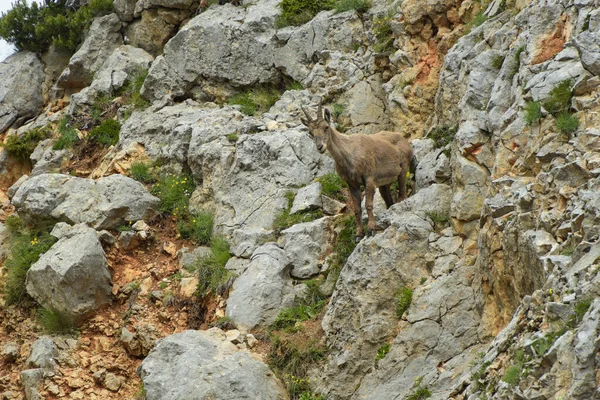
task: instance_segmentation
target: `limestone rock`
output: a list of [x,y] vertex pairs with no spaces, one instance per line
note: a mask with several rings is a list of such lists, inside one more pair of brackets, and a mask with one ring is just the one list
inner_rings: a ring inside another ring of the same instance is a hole
[[51,336],[42,336],[33,343],[30,354],[26,362],[28,367],[32,368],[53,369],[58,368],[55,360],[58,350]]
[[144,325],[140,326],[137,326],[134,333],[130,332],[127,328],[123,327],[121,332],[120,341],[128,353],[129,354],[135,357],[144,357],[148,355],[158,337],[156,330],[152,325]]
[[304,211],[308,211],[320,208],[322,206],[321,191],[321,185],[318,181],[309,185],[298,190],[294,199],[294,201],[290,210],[290,214],[294,214],[298,212]]
[[21,382],[23,386],[25,394],[25,398],[28,400],[44,400],[39,391],[41,389],[43,382],[43,369],[38,368],[36,369],[30,369],[21,371],[20,376]]
[[27,273],[26,287],[29,294],[46,309],[54,309],[74,319],[78,319],[111,302],[111,279],[105,255],[95,231],[84,225],[76,225],[68,235],[64,236],[56,243],[33,264]]
[[216,327],[206,331],[186,331],[163,338],[143,361],[138,370],[139,375],[143,379],[147,400],[162,400],[173,399],[190,400],[209,396],[215,399],[258,399],[273,400],[288,399],[287,393],[265,364],[252,358],[248,353],[237,351],[237,347],[226,339],[225,333]]
[[4,132],[8,128],[14,124],[17,127],[21,125],[27,120],[35,116],[40,112],[44,102],[42,95],[42,85],[44,81],[44,75],[43,66],[41,62],[35,54],[30,52],[19,52],[9,57],[0,64],[0,132]]
[[279,244],[282,247],[293,266],[291,273],[293,277],[301,279],[306,279],[319,273],[321,269],[321,260],[328,247],[328,235],[327,231],[329,223],[329,218],[323,218],[310,222],[297,224],[281,232]]
[[125,30],[125,35],[130,45],[137,47],[146,51],[154,56],[158,56],[162,53],[164,46],[173,35],[175,34],[180,23],[190,16],[190,11],[186,10],[176,10],[159,8],[157,9],[148,9],[141,12],[141,18],[129,24]]
[[90,27],[86,37],[82,45],[72,57],[69,62],[68,68],[64,70],[58,80],[57,85],[63,88],[82,88],[89,85],[92,81],[95,72],[99,69],[115,48],[123,44],[123,39],[120,32],[121,28],[121,22],[116,14],[110,14],[95,19]]
[[255,250],[251,262],[245,272],[234,281],[232,290],[227,302],[226,315],[235,321],[238,326],[250,329],[258,326],[265,327],[272,323],[283,308],[290,307],[295,299],[290,273],[292,266],[284,251],[273,244],[267,244]]
[[31,161],[34,166],[30,176],[34,176],[49,173],[58,173],[63,165],[70,157],[69,151],[65,149],[61,150],[53,150],[54,141],[47,139],[39,143],[30,157]]
[[35,224],[45,221],[63,221],[69,223],[86,223],[97,229],[114,229],[131,221],[135,221],[146,218],[152,213],[152,209],[158,205],[159,199],[150,195],[142,184],[130,178],[120,175],[112,175],[96,181],[59,174],[42,174],[31,178],[20,185],[12,200],[21,217]]
[[600,75],[600,36],[599,32],[592,32],[589,31],[580,33],[574,40],[574,44],[578,51],[581,58],[581,62],[586,69],[595,75]]

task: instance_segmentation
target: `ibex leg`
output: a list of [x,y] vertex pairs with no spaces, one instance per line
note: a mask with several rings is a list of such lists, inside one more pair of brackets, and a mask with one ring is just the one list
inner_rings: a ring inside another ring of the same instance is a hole
[[369,234],[373,234],[376,228],[373,211],[373,202],[375,190],[375,186],[372,181],[368,181],[366,186],[365,195],[366,208],[368,217],[368,223],[367,227]]
[[355,240],[358,242],[364,237],[364,233],[362,221],[361,198],[361,192],[360,187],[350,187],[350,191],[352,199],[352,208],[355,214],[356,226],[357,231]]

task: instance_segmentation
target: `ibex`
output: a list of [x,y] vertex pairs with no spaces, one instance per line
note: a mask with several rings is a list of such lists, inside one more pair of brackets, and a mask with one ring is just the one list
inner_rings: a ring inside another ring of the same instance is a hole
[[306,119],[300,119],[304,125],[308,127],[310,136],[314,141],[319,152],[323,153],[328,149],[335,162],[336,170],[342,180],[348,184],[351,193],[352,205],[356,220],[357,229],[356,242],[360,241],[364,236],[361,205],[361,185],[365,186],[366,206],[368,217],[368,230],[371,234],[376,228],[373,213],[373,200],[376,186],[378,188],[388,208],[393,204],[390,186],[394,181],[398,181],[398,195],[399,201],[406,198],[406,176],[411,164],[413,156],[412,148],[408,141],[399,133],[384,131],[372,135],[360,134],[346,135],[342,134],[332,127],[330,110],[325,109],[323,113],[320,101],[316,119],[312,119],[302,106]]

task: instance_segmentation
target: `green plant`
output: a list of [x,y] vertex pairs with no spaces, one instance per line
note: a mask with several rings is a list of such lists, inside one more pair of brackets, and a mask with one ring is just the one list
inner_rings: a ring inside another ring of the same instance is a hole
[[435,148],[444,148],[453,141],[457,131],[457,126],[442,125],[435,128],[428,133],[427,137],[433,140]]
[[112,103],[112,98],[105,94],[97,96],[92,105],[90,109],[90,113],[94,124],[100,124],[108,111]]
[[195,187],[191,176],[183,174],[179,175],[171,174],[162,174],[159,178],[158,182],[150,189],[151,193],[160,199],[160,203],[158,209],[161,213],[171,213],[177,217],[178,215],[187,214],[189,199]]
[[495,55],[494,57],[493,55],[491,62],[491,66],[495,69],[500,69],[502,66],[504,62],[505,58],[501,55]]
[[232,133],[227,135],[226,136],[227,140],[234,143],[237,142],[237,141],[239,138],[237,134],[238,133]]
[[4,264],[7,274],[4,288],[6,295],[6,300],[8,304],[14,304],[19,302],[27,296],[25,285],[26,274],[30,267],[34,263],[39,259],[40,255],[47,251],[56,242],[55,238],[51,236],[46,232],[30,232],[26,227],[24,230],[10,235],[10,252],[7,259]]
[[146,399],[146,395],[147,395],[145,387],[143,381],[140,384],[138,391],[135,394],[135,399],[139,400],[143,400]]
[[541,110],[541,106],[540,102],[535,102],[529,101],[525,104],[524,111],[524,115],[523,117],[526,124],[530,126],[539,121],[542,117]]
[[147,183],[145,184],[153,183],[157,181],[157,179],[151,171],[151,166],[147,163],[138,161],[131,164],[130,171],[129,171],[132,178],[142,183]]
[[332,253],[330,257],[330,274],[338,275],[348,258],[354,250],[356,246],[355,238],[356,234],[356,222],[353,215],[348,214],[336,220],[334,229],[337,233],[332,246]]
[[303,211],[292,214],[290,213],[293,203],[295,197],[295,193],[290,191],[286,193],[286,197],[288,200],[288,205],[286,209],[277,217],[273,223],[273,229],[279,232],[293,225],[300,223],[313,221],[323,216],[322,210]]
[[[117,232],[121,233],[122,232],[131,231],[134,229],[130,226],[132,225],[121,225],[117,227]],[[131,224],[131,221],[130,222]]]
[[339,119],[344,112],[345,111],[345,107],[344,105],[339,103],[335,103],[332,108],[332,113],[334,117],[336,120]]
[[555,124],[557,129],[562,133],[570,134],[576,131],[579,125],[579,121],[577,117],[567,112],[562,112],[556,117]]
[[402,286],[398,291],[396,295],[396,314],[398,318],[401,318],[404,313],[409,307],[412,301],[413,290],[406,286]]
[[291,25],[298,26],[303,24],[311,20],[317,14],[321,11],[331,9],[335,6],[335,0],[282,0],[279,5],[282,11],[276,22],[276,26],[280,28]]
[[308,369],[316,362],[323,359],[327,352],[326,348],[315,340],[301,341],[295,341],[291,338],[287,339],[273,334],[270,339],[271,345],[271,349],[268,355],[268,362],[272,369],[283,376],[288,375],[298,377],[305,377]]
[[525,45],[521,45],[516,51],[514,55],[513,64],[513,66],[510,72],[509,76],[511,80],[518,73],[520,66],[520,58],[521,54],[525,51],[526,47]]
[[124,98],[124,104],[133,106],[134,109],[146,109],[151,103],[143,97],[141,95],[141,89],[148,74],[148,70],[140,68],[132,73],[131,76],[118,93]]
[[473,29],[480,26],[486,21],[488,17],[485,15],[484,10],[483,10],[476,14],[470,22],[466,24],[466,33],[469,33]]
[[286,85],[286,90],[303,90],[304,88],[304,86],[299,82],[294,80],[292,81]]
[[218,327],[221,329],[227,330],[236,329],[236,325],[234,321],[229,317],[228,316],[224,316],[217,319],[217,320],[214,324],[214,326]]
[[94,127],[89,133],[88,138],[90,141],[98,143],[107,147],[112,146],[117,144],[119,139],[119,134],[121,126],[120,122],[112,119],[104,120],[99,126]]
[[44,331],[49,334],[63,334],[74,333],[76,324],[73,318],[68,315],[53,308],[46,309],[45,307],[38,310],[38,320]]
[[379,16],[374,19],[373,24],[373,28],[374,32],[377,42],[373,47],[376,52],[383,53],[390,52],[394,49],[393,45],[394,39],[393,32],[391,26],[391,16]]
[[389,353],[391,345],[389,344],[391,343],[386,343],[380,347],[377,352],[376,361],[378,361],[382,359]]
[[317,178],[317,181],[321,183],[321,190],[322,194],[342,202],[346,202],[346,198],[344,194],[344,189],[348,189],[348,185],[341,179],[337,173],[333,172],[324,175]]
[[48,127],[39,127],[28,131],[21,135],[10,135],[3,145],[8,153],[20,160],[24,161],[28,160],[30,156],[39,142],[47,138],[52,134]]
[[516,360],[512,365],[507,368],[502,379],[505,382],[513,386],[517,385],[520,381],[524,366],[525,358],[523,349],[516,352]]
[[178,230],[182,238],[194,240],[197,244],[205,245],[210,243],[212,238],[213,224],[214,216],[209,213],[200,213],[196,214],[190,214],[183,217],[178,223]]
[[490,360],[486,362],[483,362],[479,368],[471,375],[472,381],[476,382],[480,380],[483,376],[487,370],[487,369],[491,364]]
[[261,113],[268,111],[279,98],[280,94],[276,89],[268,87],[262,87],[238,94],[232,97],[228,100],[228,104],[240,106],[240,111],[245,114],[252,116],[260,112]]
[[425,213],[429,218],[432,222],[434,227],[434,230],[438,231],[448,226],[450,221],[450,215],[447,213],[440,212],[434,211],[427,211],[429,212],[425,212]]
[[547,333],[544,337],[536,339],[531,345],[535,353],[538,357],[544,355],[552,346],[556,341],[559,338],[566,332],[564,330],[556,332],[551,332]]
[[5,218],[4,223],[10,234],[14,236],[17,235],[22,234],[26,232],[26,226],[24,221],[16,215],[12,214]]
[[60,121],[58,125],[57,130],[59,134],[59,137],[53,146],[53,150],[60,150],[70,148],[74,145],[79,141],[79,137],[76,129],[70,126],[69,122],[69,118],[65,115]]
[[587,300],[583,300],[579,302],[576,303],[574,307],[574,311],[577,318],[577,321],[581,321],[588,310],[591,304],[591,300],[589,299]]
[[359,13],[365,13],[371,6],[371,2],[368,0],[338,0],[335,5],[336,12],[343,12],[351,10],[355,10]]
[[422,377],[419,377],[415,379],[414,387],[413,385],[414,390],[410,395],[406,397],[406,400],[423,400],[428,398],[431,397],[431,393],[427,386],[423,386],[422,383]]
[[198,260],[194,263],[199,279],[197,290],[197,295],[204,299],[209,293],[216,294],[220,293],[225,285],[234,274],[224,267],[231,256],[229,251],[230,245],[224,238],[216,237],[211,240],[211,254]]
[[553,115],[557,115],[566,112],[568,112],[571,106],[572,92],[572,80],[568,79],[569,80],[564,80],[559,83],[550,91],[548,96],[543,102],[543,106],[547,111]]
[[309,320],[315,318],[323,309],[326,303],[326,296],[321,292],[317,283],[313,281],[306,282],[307,292],[293,307],[287,308],[282,310],[270,328],[277,329],[284,329],[288,331],[293,331],[297,323]]

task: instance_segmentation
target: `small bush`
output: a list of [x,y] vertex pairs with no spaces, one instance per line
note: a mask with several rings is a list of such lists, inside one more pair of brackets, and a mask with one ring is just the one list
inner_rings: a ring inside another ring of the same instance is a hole
[[75,332],[76,328],[75,321],[69,316],[53,308],[47,309],[43,308],[38,311],[38,320],[46,334],[66,334]]
[[16,158],[22,161],[28,160],[38,144],[43,140],[47,138],[52,134],[48,127],[43,127],[30,130],[21,135],[9,135],[5,143],[3,145],[7,152]]
[[19,233],[10,237],[10,253],[4,264],[7,270],[7,275],[4,289],[6,294],[6,300],[8,304],[15,304],[26,298],[27,294],[25,286],[26,274],[30,267],[39,259],[40,255],[46,252],[57,240],[47,233],[30,233],[25,228],[25,233]]
[[334,173],[330,173],[317,178],[317,181],[321,183],[322,190],[322,194],[342,202],[346,201],[343,190],[348,188],[348,185],[340,178],[338,174]]
[[74,128],[69,125],[69,119],[65,115],[60,121],[57,128],[60,136],[54,144],[53,146],[53,150],[60,150],[70,148],[79,141],[79,137],[77,132]]
[[239,138],[237,134],[236,133],[232,133],[227,135],[226,136],[227,140],[233,143],[237,142],[237,141]]
[[566,332],[564,331],[557,332],[552,332],[548,333],[543,337],[535,340],[531,345],[535,353],[538,357],[544,355],[552,346],[556,341],[559,338]]
[[394,50],[393,44],[394,40],[393,32],[391,26],[391,16],[385,16],[383,17],[376,17],[373,22],[374,28],[374,33],[378,43],[374,45],[373,48],[376,52],[383,53],[390,52]]
[[320,11],[332,9],[335,5],[335,0],[282,0],[279,5],[282,10],[282,14],[278,18],[275,25],[279,28],[291,25],[296,26],[302,25],[315,17]]
[[413,290],[403,285],[399,290],[396,295],[396,303],[397,301],[396,310],[396,314],[398,318],[402,318],[403,314],[409,307],[412,301]]
[[259,88],[235,95],[228,100],[228,104],[233,105],[239,105],[242,113],[252,116],[258,113],[264,113],[270,109],[280,97],[280,93],[273,88]]
[[453,127],[448,125],[442,125],[444,126],[439,126],[430,131],[427,137],[434,141],[434,147],[437,149],[444,148],[453,141],[457,131],[457,127]]
[[427,386],[423,386],[422,383],[422,377],[417,377],[414,382],[413,389],[414,390],[410,395],[406,397],[406,400],[424,400],[432,396]]
[[577,321],[580,322],[583,318],[583,317],[587,312],[589,308],[591,305],[591,300],[584,300],[575,304],[574,309],[575,315],[576,313]]
[[271,327],[274,329],[284,329],[289,331],[293,331],[296,323],[306,321],[315,318],[323,309],[326,303],[326,297],[320,290],[317,282],[313,281],[307,281],[306,285],[308,289],[306,294],[302,299],[298,300],[294,306],[286,309],[282,310]]
[[4,223],[10,234],[14,236],[26,233],[26,226],[24,221],[16,215],[12,214],[5,219]]
[[151,188],[151,193],[160,199],[159,210],[162,213],[171,213],[175,215],[183,215],[187,214],[189,199],[195,187],[191,176],[185,175],[164,174],[160,176],[158,183]]
[[294,80],[292,81],[286,85],[286,90],[303,90],[304,88],[304,86],[299,82]]
[[575,132],[579,126],[579,122],[578,118],[574,115],[570,114],[567,112],[563,112],[556,117],[555,124],[557,129],[562,133],[570,134]]
[[517,386],[520,381],[522,372],[524,367],[525,359],[524,350],[520,350],[516,352],[516,357],[515,363],[507,368],[503,377],[501,380],[513,386]]
[[200,259],[194,264],[199,278],[199,283],[197,289],[197,295],[203,299],[210,294],[220,294],[226,284],[233,275],[233,273],[224,267],[231,256],[229,251],[230,245],[224,238],[213,238],[211,245],[211,255],[205,258]]
[[524,108],[524,115],[523,117],[526,124],[530,126],[539,121],[542,117],[541,110],[541,106],[540,102],[534,102],[528,101]]
[[271,338],[271,349],[268,355],[268,362],[272,369],[284,376],[289,375],[297,377],[305,377],[308,369],[312,365],[325,357],[327,350],[321,345],[315,341],[307,341],[297,342],[274,335]]
[[213,215],[209,213],[199,213],[197,214],[191,214],[181,219],[178,224],[178,230],[182,238],[187,239],[191,239],[201,245],[206,245],[210,243],[212,238],[213,224]]
[[564,80],[557,85],[549,92],[549,96],[543,102],[543,106],[550,114],[557,115],[566,112],[570,109],[571,105],[572,93],[571,86],[572,88],[572,80]]
[[376,361],[378,361],[382,359],[389,353],[391,345],[389,344],[391,343],[386,343],[380,347],[377,352]]
[[494,69],[499,69],[501,68],[503,64],[505,59],[503,56],[499,55],[496,55],[492,58],[491,65]]
[[134,162],[131,166],[129,171],[132,178],[142,183],[148,184],[153,183],[157,181],[157,179],[151,171],[151,167],[148,163],[142,162]]
[[143,85],[148,74],[148,69],[140,69],[135,71],[124,86],[121,89],[119,94],[124,98],[124,103],[127,105],[131,105],[135,109],[144,109],[148,107],[151,103],[143,97],[141,95],[141,89]]
[[112,146],[117,144],[119,140],[119,134],[121,126],[120,122],[112,119],[104,120],[99,126],[93,128],[90,132],[88,138],[90,141],[95,142],[107,147]]
[[336,4],[335,3],[335,8],[336,12],[343,12],[351,10],[355,10],[359,13],[365,13],[371,6],[371,2],[368,0],[338,0]]

